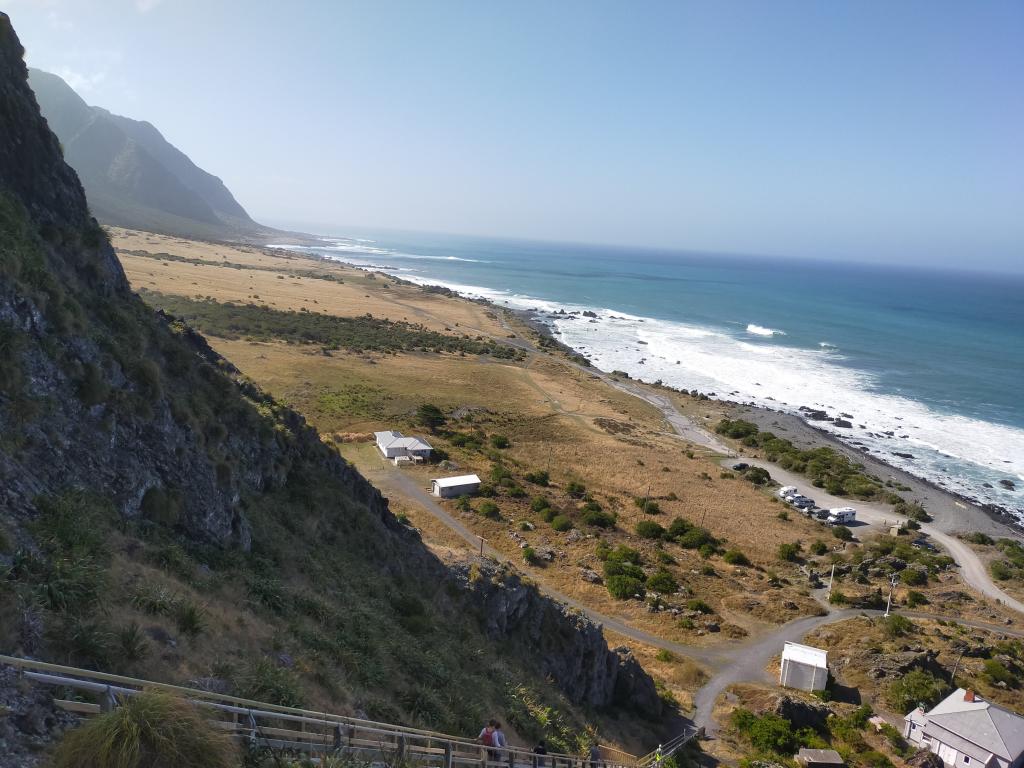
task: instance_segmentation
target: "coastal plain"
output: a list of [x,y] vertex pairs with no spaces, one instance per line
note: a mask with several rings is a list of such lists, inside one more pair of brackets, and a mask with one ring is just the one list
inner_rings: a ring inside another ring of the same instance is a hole
[[[828,528],[785,507],[771,493],[729,470],[719,438],[702,442],[678,435],[661,409],[596,375],[513,313],[499,307],[406,283],[392,277],[285,250],[197,241],[115,228],[110,235],[132,286],[156,309],[174,300],[264,307],[278,312],[376,318],[490,343],[509,355],[332,348],[288,339],[251,338],[244,330],[207,335],[212,347],[277,399],[297,410],[389,497],[393,511],[421,532],[424,541],[446,560],[471,560],[478,545],[524,572],[542,588],[635,631],[625,639],[661,680],[662,692],[690,712],[697,690],[720,668],[716,650],[748,647],[802,617],[824,616],[830,609],[823,587],[833,563],[839,566],[835,586],[852,607],[874,608],[889,583],[874,560],[895,557],[874,542],[889,536],[883,526],[857,526],[851,543],[835,539]],[[994,638],[1013,636],[1024,616],[965,587],[956,568],[922,562],[925,583],[897,586],[892,597],[899,606],[915,591],[931,615],[974,621]],[[710,433],[721,418],[748,418],[806,445],[836,445],[795,418],[629,382],[630,387],[668,397],[686,420]],[[939,530],[951,533],[980,529],[999,537],[1016,535],[1001,522],[937,489],[917,485],[893,470],[890,475],[925,500]],[[648,588],[648,600],[613,598],[603,571],[610,548],[633,549],[647,574],[666,573],[675,589],[664,593]],[[388,428],[421,435],[448,456],[446,469],[431,465],[398,468],[383,459],[372,442],[372,432]],[[475,472],[493,488],[493,495],[460,507],[455,501],[425,500],[432,476]],[[687,547],[670,540],[640,536],[638,526],[654,523],[667,529],[676,517],[713,538],[714,548]],[[830,623],[825,636],[839,644],[856,642],[862,618]],[[883,688],[853,661],[848,673],[884,711]],[[435,404],[448,417],[433,435],[416,421],[418,407]],[[611,526],[584,523],[587,506],[612,516]],[[571,522],[567,529],[555,530],[537,499]],[[747,564],[726,561],[725,552],[740,552]],[[621,639],[616,627],[605,626],[610,638]],[[544,472],[545,484],[526,479]],[[979,679],[979,688],[1003,694]],[[795,543],[795,557],[780,554]]]

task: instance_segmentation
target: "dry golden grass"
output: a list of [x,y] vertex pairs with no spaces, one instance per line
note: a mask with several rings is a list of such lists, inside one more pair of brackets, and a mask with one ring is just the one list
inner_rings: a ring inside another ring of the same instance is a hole
[[910,649],[917,651],[929,650],[936,652],[936,662],[949,674],[955,669],[958,683],[972,688],[991,700],[1019,710],[1022,699],[1020,689],[1013,690],[992,685],[983,673],[984,658],[960,654],[965,646],[991,646],[1004,637],[999,632],[962,626],[951,622],[944,625],[937,621],[918,619],[913,620],[914,630],[906,636],[892,637],[887,635],[883,618],[855,618],[816,629],[805,639],[808,643],[829,649],[831,667],[842,685],[857,687],[863,699],[876,709],[901,718],[906,713],[894,712],[885,699],[885,690],[893,680],[889,678],[877,678],[870,674],[873,665],[886,656]]
[[[529,509],[529,499],[497,498],[502,520],[456,511],[453,502],[444,502],[450,512],[538,581],[664,637],[685,642],[714,643],[819,611],[796,564],[779,562],[776,553],[781,543],[829,538],[822,527],[793,513],[787,522],[777,517],[783,507],[744,480],[722,478],[718,463],[667,432],[667,425],[659,410],[567,364],[559,354],[537,353],[516,364],[483,357],[429,354],[382,355],[335,353],[327,357],[311,347],[211,338],[212,346],[268,391],[297,409],[326,436],[338,435],[343,453],[375,482],[385,483],[389,471],[371,445],[350,442],[354,436],[389,427],[418,433],[412,417],[417,406],[426,402],[470,414],[454,428],[508,436],[512,447],[500,452],[504,462],[530,494],[547,493],[554,505],[573,511],[581,505],[563,492],[568,480],[582,481],[595,501],[619,516],[615,532],[588,528],[579,533],[557,533]],[[513,316],[497,317],[499,310],[469,301],[433,294],[344,266],[265,249],[190,242],[142,233],[115,231],[117,248],[244,264],[254,269],[192,264],[121,254],[133,286],[188,296],[210,296],[220,301],[263,303],[276,308],[407,319],[435,328],[505,338],[511,330],[526,339],[532,334]],[[638,547],[649,565],[668,554],[676,562],[668,566],[684,589],[676,603],[694,596],[713,605],[722,633],[704,633],[701,622],[686,627],[668,612],[651,612],[641,602],[613,600],[604,587],[582,580],[583,568],[602,571],[594,549],[599,540]],[[678,515],[707,528],[728,547],[743,550],[756,567],[730,567],[717,556],[707,560],[674,544],[657,545],[634,536],[634,527],[644,516],[632,498],[650,495],[664,511],[656,519],[665,526]],[[464,551],[464,543],[417,503],[391,491],[393,507],[407,516],[441,554]],[[493,463],[487,452],[456,448],[441,438],[431,438],[462,470],[487,476]],[[721,405],[675,396],[680,409],[701,423],[716,422]],[[521,542],[556,551],[554,563],[527,567],[521,556]],[[522,481],[524,472],[549,469],[553,488],[541,490]],[[437,469],[418,467],[404,470],[426,487]],[[295,276],[320,269],[345,283]],[[524,521],[536,526],[534,531],[519,530]]]

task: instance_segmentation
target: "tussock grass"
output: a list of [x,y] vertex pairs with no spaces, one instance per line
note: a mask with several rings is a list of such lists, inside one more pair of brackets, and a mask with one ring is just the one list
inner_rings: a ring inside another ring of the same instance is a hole
[[229,736],[211,728],[198,710],[187,702],[161,691],[146,691],[129,699],[118,709],[99,716],[67,735],[55,751],[52,768],[173,768],[227,768],[239,765],[238,751]]

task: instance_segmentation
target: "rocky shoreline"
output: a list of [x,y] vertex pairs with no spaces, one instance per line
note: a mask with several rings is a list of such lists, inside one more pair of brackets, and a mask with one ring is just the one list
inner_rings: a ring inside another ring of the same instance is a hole
[[[738,402],[716,397],[715,401],[733,408],[735,416],[755,423],[759,429],[773,431],[790,440],[799,447],[805,449],[827,446],[864,465],[869,473],[909,488],[903,495],[909,499],[921,502],[934,518],[936,527],[946,533],[982,532],[995,537],[1009,536],[1024,540],[1024,524],[1011,512],[996,505],[982,504],[976,500],[950,491],[932,482],[916,476],[854,446],[796,414]],[[558,340],[544,316],[532,310],[508,310],[534,330],[564,351],[574,355],[583,354]],[[811,420],[817,413],[805,414]]]

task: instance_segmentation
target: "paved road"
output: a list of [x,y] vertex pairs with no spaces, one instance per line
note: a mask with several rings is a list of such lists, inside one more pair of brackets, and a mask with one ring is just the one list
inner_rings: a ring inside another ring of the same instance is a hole
[[[884,528],[898,523],[906,522],[906,518],[895,514],[887,505],[870,502],[854,501],[829,494],[818,488],[811,486],[807,478],[760,459],[746,458],[725,460],[722,465],[730,465],[738,461],[765,468],[780,485],[792,485],[805,490],[806,495],[813,497],[818,505],[827,508],[846,506],[856,506],[858,520],[867,524]],[[954,559],[960,568],[962,578],[965,583],[988,598],[995,600],[1024,615],[1024,603],[1012,597],[996,586],[980,558],[966,543],[928,523],[922,523],[921,531],[929,535],[935,543],[944,548]]]

